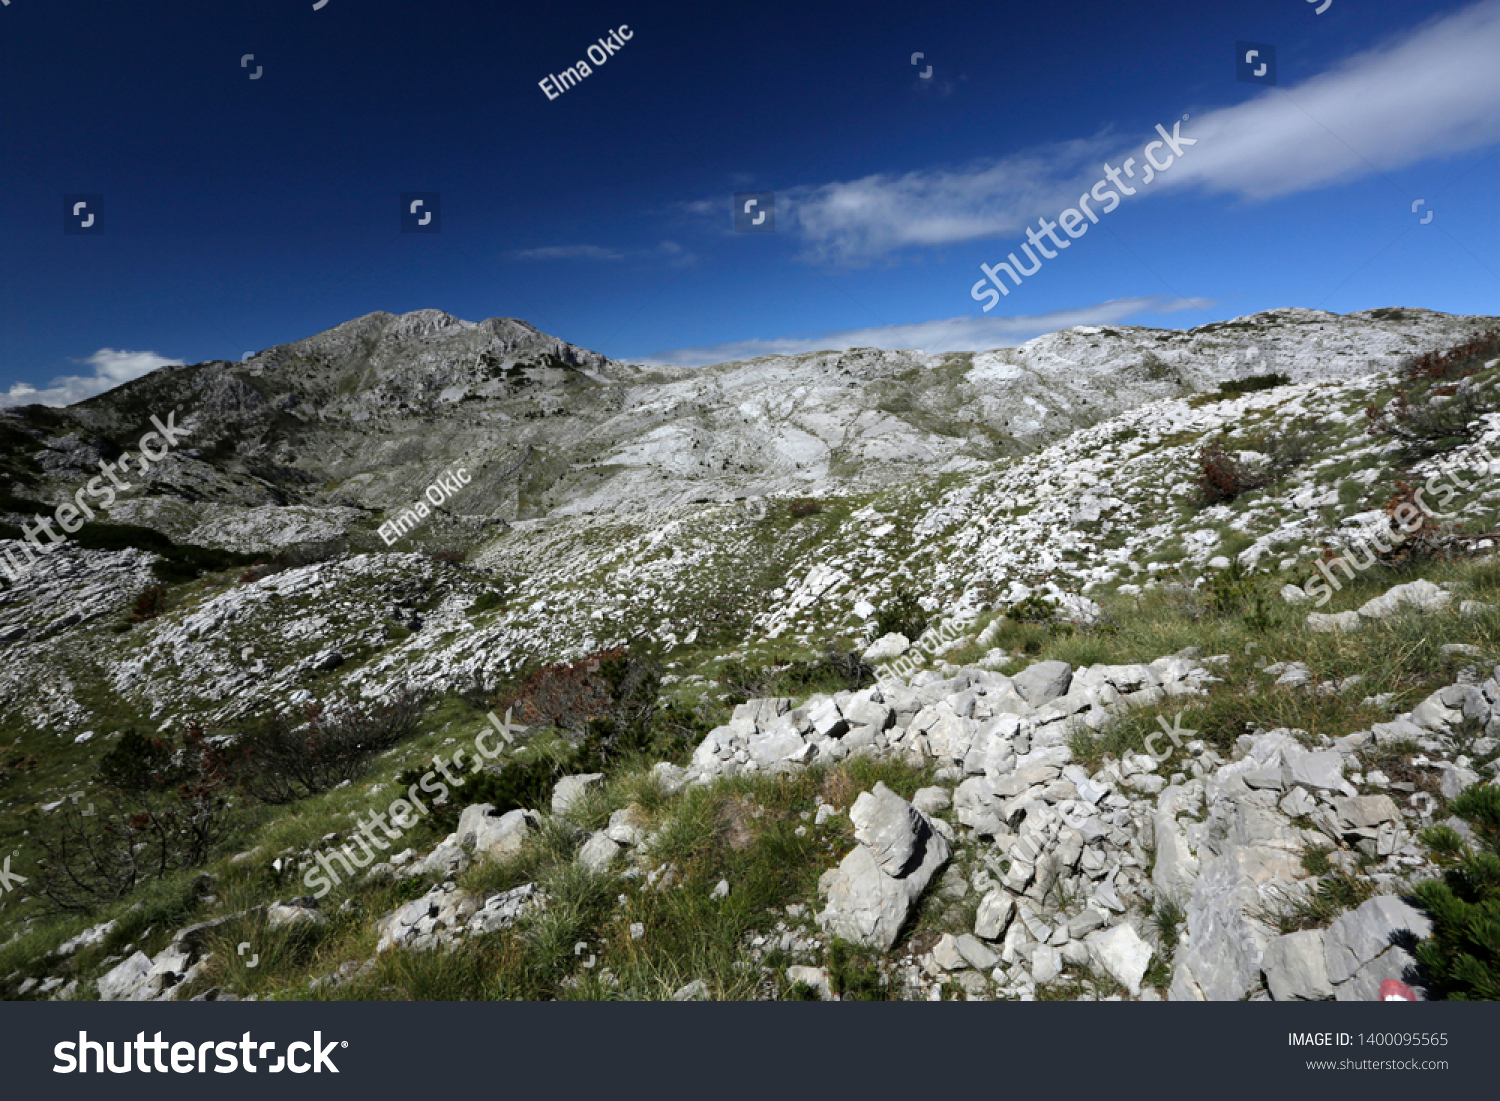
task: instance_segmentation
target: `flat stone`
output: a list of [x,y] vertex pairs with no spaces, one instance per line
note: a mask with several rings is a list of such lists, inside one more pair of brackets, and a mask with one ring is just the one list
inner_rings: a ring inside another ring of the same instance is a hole
[[591,871],[597,874],[606,871],[623,847],[610,837],[606,831],[597,831],[591,835],[580,849],[578,856],[579,861]]
[[943,934],[932,950],[933,959],[937,966],[946,971],[954,971],[963,969],[967,966],[967,962],[959,950],[954,937],[950,934]]
[[938,786],[933,786],[920,789],[913,795],[912,806],[922,813],[930,816],[947,809],[951,805],[952,799],[950,792],[946,788]]
[[1326,970],[1324,936],[1322,929],[1291,933],[1274,938],[1266,946],[1261,965],[1272,997],[1277,1001],[1317,1001],[1333,998],[1334,989]]
[[152,995],[145,990],[148,977],[152,969],[152,960],[143,952],[137,951],[97,980],[100,1001],[128,1001],[145,1000]]
[[1127,923],[1091,933],[1084,939],[1091,956],[1100,967],[1128,989],[1133,996],[1140,996],[1140,985],[1154,952]]
[[1031,973],[1033,981],[1038,985],[1044,985],[1053,982],[1062,974],[1062,956],[1057,948],[1046,945],[1039,945],[1033,950]]
[[1384,823],[1401,821],[1401,813],[1394,801],[1388,795],[1372,795],[1334,799],[1334,808],[1342,826],[1351,829],[1375,829]]
[[1339,791],[1343,789],[1343,759],[1336,750],[1307,751],[1298,747],[1288,747],[1283,750],[1282,777],[1286,787],[1301,787],[1316,791]]
[[1394,946],[1403,947],[1413,939],[1419,941],[1431,935],[1433,925],[1425,914],[1394,896],[1383,895],[1369,899],[1358,908],[1337,918],[1325,933],[1325,957],[1328,979],[1336,985],[1348,981],[1362,967]]
[[963,934],[953,939],[956,949],[962,958],[972,967],[980,971],[989,971],[1000,962],[1000,956],[972,934]]
[[1012,678],[1015,690],[1031,707],[1039,707],[1050,701],[1065,696],[1072,681],[1072,668],[1069,663],[1058,661],[1043,661],[1032,665]]
[[1369,619],[1385,619],[1407,609],[1423,612],[1439,611],[1451,601],[1451,594],[1426,579],[1419,579],[1409,583],[1395,586],[1382,595],[1367,602],[1359,609],[1358,614]]
[[1007,891],[998,888],[988,892],[981,901],[976,918],[975,931],[976,935],[986,940],[995,941],[1003,937],[1015,913],[1015,903],[1013,898]]
[[310,925],[314,926],[326,924],[327,918],[315,908],[294,903],[288,904],[277,901],[268,907],[266,913],[268,928],[273,929],[303,925]]

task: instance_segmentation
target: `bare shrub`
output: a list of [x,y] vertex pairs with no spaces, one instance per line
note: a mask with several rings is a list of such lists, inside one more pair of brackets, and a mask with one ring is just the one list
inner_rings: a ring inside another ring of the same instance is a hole
[[195,726],[188,731],[180,748],[163,739],[127,733],[102,761],[98,783],[50,813],[33,812],[28,823],[31,837],[44,854],[37,864],[35,893],[57,912],[86,912],[124,897],[142,883],[206,863],[218,845],[232,833],[229,768],[217,747]]
[[285,804],[326,791],[362,774],[374,757],[415,733],[426,702],[425,695],[405,689],[384,702],[372,703],[345,697],[333,708],[317,702],[305,708],[301,722],[280,714],[240,734],[233,744],[231,760],[240,787],[253,797],[270,804]]

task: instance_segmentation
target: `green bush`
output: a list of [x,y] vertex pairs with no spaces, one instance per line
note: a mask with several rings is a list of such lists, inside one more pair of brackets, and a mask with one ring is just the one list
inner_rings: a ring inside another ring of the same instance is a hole
[[482,593],[468,609],[468,614],[475,615],[490,611],[503,605],[506,600],[505,594],[497,590],[491,589]]
[[1426,972],[1432,995],[1451,1000],[1500,1000],[1500,787],[1474,785],[1449,804],[1451,812],[1470,826],[1475,838],[1469,844],[1450,826],[1434,826],[1421,835],[1435,862],[1444,869],[1442,877],[1419,884],[1413,892],[1433,919],[1433,935],[1419,946],[1415,955]]
[[[455,832],[463,809],[471,805],[491,804],[500,815],[518,809],[548,810],[552,790],[558,779],[568,771],[551,761],[543,760],[524,764],[510,763],[497,772],[487,769],[465,777],[462,787],[440,804],[431,804],[428,821],[440,835]],[[402,771],[398,778],[399,786],[405,791],[418,784],[430,769],[425,766]]]
[[879,610],[875,615],[876,637],[882,637],[893,632],[907,638],[909,642],[915,643],[927,629],[929,620],[916,595],[903,584],[898,584],[889,603]]
[[1006,608],[1004,614],[1006,618],[1020,622],[1043,623],[1054,621],[1057,613],[1057,605],[1044,599],[1039,591],[1030,594],[1018,602]]
[[1292,381],[1288,375],[1272,373],[1247,377],[1243,379],[1231,380],[1220,385],[1219,393],[1227,396],[1264,390],[1288,384]]
[[845,651],[831,646],[824,658],[794,661],[785,665],[767,665],[751,666],[739,661],[724,662],[716,679],[727,691],[727,703],[734,705],[756,698],[779,697],[802,697],[819,692],[854,691],[874,682],[873,670],[857,651]]

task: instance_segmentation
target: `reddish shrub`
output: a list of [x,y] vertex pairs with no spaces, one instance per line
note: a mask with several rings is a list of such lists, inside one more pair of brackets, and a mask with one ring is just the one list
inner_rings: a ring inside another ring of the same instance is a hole
[[152,585],[141,591],[132,606],[131,623],[140,623],[158,617],[166,611],[168,604],[166,587],[160,585]]
[[1428,379],[1460,379],[1472,375],[1482,368],[1487,361],[1500,356],[1500,327],[1475,335],[1468,340],[1445,351],[1430,352],[1411,358],[1402,368],[1402,376],[1409,380]]
[[1270,482],[1266,472],[1246,465],[1226,450],[1221,440],[1215,438],[1199,451],[1198,460],[1200,469],[1198,482],[1204,504],[1212,504],[1233,499],[1246,491],[1263,487]]

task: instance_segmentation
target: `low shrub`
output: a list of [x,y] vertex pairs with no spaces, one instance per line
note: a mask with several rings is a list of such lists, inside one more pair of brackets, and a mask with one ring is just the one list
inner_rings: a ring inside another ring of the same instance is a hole
[[1226,396],[1261,391],[1288,384],[1292,381],[1288,375],[1272,373],[1247,377],[1243,379],[1231,380],[1220,385],[1219,393]]
[[1471,376],[1483,368],[1486,362],[1500,357],[1500,327],[1477,334],[1448,350],[1430,352],[1410,358],[1401,368],[1401,375],[1408,380],[1424,379],[1449,381]]
[[[441,836],[456,831],[462,810],[470,805],[491,804],[500,815],[518,809],[549,809],[552,790],[559,778],[572,769],[552,759],[525,763],[509,763],[497,771],[486,769],[463,778],[463,786],[441,803],[430,803],[427,820]],[[417,767],[400,772],[398,780],[400,788],[407,790],[420,782],[430,769]]]
[[504,605],[507,598],[505,593],[499,590],[491,589],[482,593],[467,610],[470,615],[486,613]]
[[1018,622],[1039,623],[1050,623],[1056,618],[1058,608],[1056,604],[1047,600],[1038,592],[1033,592],[1021,600],[1007,607],[1004,612],[1005,617]]
[[898,584],[889,602],[875,613],[876,636],[881,637],[894,632],[907,638],[909,642],[915,643],[928,628],[929,620],[916,595],[903,584]]
[[1470,787],[1449,804],[1449,810],[1470,827],[1473,841],[1467,841],[1451,826],[1431,826],[1421,837],[1433,860],[1443,869],[1443,877],[1418,884],[1414,893],[1433,920],[1433,934],[1417,948],[1417,958],[1425,970],[1434,996],[1452,1000],[1500,1000],[1500,788],[1487,784]]
[[427,699],[421,693],[402,691],[386,701],[371,703],[345,697],[333,709],[318,702],[305,707],[302,722],[279,714],[241,733],[227,752],[238,784],[247,794],[268,804],[286,804],[329,790],[364,773],[372,758],[415,733]]
[[37,863],[35,892],[53,911],[84,913],[129,895],[139,884],[206,863],[220,843],[234,833],[229,796],[232,783],[226,760],[200,727],[189,728],[181,745],[129,731],[102,759],[97,783],[75,802],[69,800],[49,814],[32,811],[28,821],[30,836],[44,854]]
[[1468,378],[1455,383],[1438,385],[1423,379],[1400,391],[1383,407],[1370,406],[1366,410],[1368,434],[1397,440],[1413,453],[1423,456],[1450,450],[1476,438],[1483,423],[1482,418],[1496,408],[1496,397],[1491,387],[1476,385]]
[[1273,480],[1266,468],[1245,463],[1226,449],[1222,439],[1214,439],[1200,449],[1197,459],[1199,467],[1198,483],[1202,502],[1207,505],[1231,500],[1250,490],[1262,488]]
[[829,975],[831,988],[844,1001],[883,1001],[889,998],[888,987],[883,983],[878,964],[879,955],[872,950],[857,947],[841,940],[834,940],[829,952]]
[[1500,357],[1500,328],[1475,335],[1450,349],[1426,353],[1409,359],[1401,369],[1402,382],[1392,399],[1383,406],[1370,405],[1366,410],[1368,434],[1397,440],[1417,458],[1439,453],[1473,440],[1477,436],[1483,417],[1500,405],[1492,378],[1475,378],[1487,364]]
[[162,584],[149,586],[138,594],[133,604],[130,619],[132,623],[140,623],[156,618],[165,613],[168,607],[167,590]]
[[800,697],[820,691],[857,690],[875,682],[874,671],[858,651],[847,651],[831,646],[822,658],[796,661],[781,665],[751,666],[739,661],[724,662],[717,677],[718,683],[727,690],[730,704],[743,703],[751,699],[784,696]]

